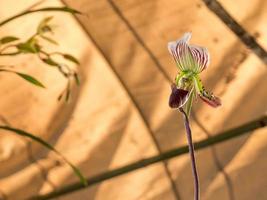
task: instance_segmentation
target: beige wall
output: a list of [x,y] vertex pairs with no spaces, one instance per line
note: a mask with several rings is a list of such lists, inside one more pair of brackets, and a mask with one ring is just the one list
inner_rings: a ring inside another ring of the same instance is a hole
[[[25,38],[33,34],[38,23],[43,17],[54,15],[55,36],[61,46],[44,45],[48,51],[61,51],[74,54],[80,61],[81,86],[73,88],[74,93],[70,103],[58,102],[57,97],[66,84],[66,80],[54,68],[44,65],[33,55],[25,55],[12,58],[0,57],[0,65],[13,65],[18,70],[35,76],[45,84],[47,89],[42,89],[35,87],[13,75],[0,74],[0,116],[4,117],[11,125],[36,134],[51,143],[71,161],[81,169],[86,176],[91,176],[159,153],[153,141],[152,135],[156,138],[163,152],[187,143],[180,114],[170,109],[167,104],[170,91],[170,84],[178,71],[166,48],[167,41],[178,39],[184,32],[189,31],[193,33],[192,43],[207,47],[211,55],[211,66],[201,74],[205,86],[221,97],[223,104],[219,109],[212,109],[198,100],[194,106],[194,113],[210,135],[250,121],[266,113],[267,107],[266,79],[267,67],[248,49],[239,40],[200,0],[183,0],[114,0],[115,7],[106,0],[65,0],[66,4],[84,12],[78,18],[80,22],[68,14],[58,13],[45,13],[26,16],[0,28],[0,37],[10,34]],[[201,185],[201,195],[203,200],[229,200],[229,186],[234,194],[235,200],[267,200],[267,181],[265,173],[267,167],[266,128],[196,153]],[[0,131],[0,193],[7,195],[9,200],[21,200],[33,195],[46,193],[67,184],[77,181],[69,167],[63,163],[57,163],[58,157],[40,146],[8,132]],[[60,198],[66,200],[77,199],[88,200],[174,200],[175,196],[165,169],[163,163],[159,163]],[[252,34],[258,35],[257,41],[267,49],[267,31],[266,26],[267,4],[264,0],[248,1],[228,1],[222,1],[223,6]],[[181,200],[193,199],[193,185],[188,154],[168,161],[168,167],[175,182]],[[33,0],[0,0],[0,21],[25,9],[38,1]],[[197,141],[208,136],[192,118],[193,138]],[[62,5],[59,1],[46,0],[38,7]],[[220,166],[224,168],[223,174],[219,169]]]

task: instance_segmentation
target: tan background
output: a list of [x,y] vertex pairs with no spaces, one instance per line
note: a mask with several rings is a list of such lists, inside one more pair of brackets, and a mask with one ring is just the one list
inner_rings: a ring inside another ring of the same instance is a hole
[[[37,88],[13,75],[0,74],[0,123],[5,124],[7,120],[11,125],[36,134],[51,143],[71,161],[80,168],[87,177],[160,153],[152,138],[157,139],[161,152],[186,144],[186,140],[181,117],[178,112],[170,109],[167,104],[170,91],[170,84],[177,72],[175,65],[166,48],[167,42],[181,37],[184,32],[189,31],[193,33],[192,43],[208,47],[212,59],[210,67],[201,74],[206,87],[222,98],[223,106],[214,110],[198,100],[194,106],[194,113],[208,132],[206,134],[192,117],[192,127],[195,141],[254,119],[266,113],[267,107],[266,79],[267,67],[248,49],[239,40],[200,0],[114,0],[113,4],[107,0],[65,0],[66,4],[83,12],[85,15],[79,17],[80,23],[71,15],[59,13],[45,13],[26,16],[1,28],[0,37],[11,34],[26,38],[33,34],[38,23],[43,17],[54,15],[55,37],[61,46],[45,45],[48,50],[58,50],[73,54],[82,62],[79,68],[82,81],[81,86],[73,88],[74,93],[69,104],[57,101],[57,97],[66,84],[66,80],[54,69],[43,64],[33,55],[25,55],[14,58],[0,58],[0,65],[14,65],[19,71],[31,73],[46,85],[47,89]],[[197,160],[201,186],[202,200],[267,200],[267,128],[197,152]],[[46,193],[67,184],[77,181],[69,167],[63,163],[56,162],[59,158],[42,147],[8,132],[0,131],[0,195],[5,194],[9,200],[21,200],[33,195]],[[174,200],[175,196],[163,163],[158,163],[57,199],[64,200],[78,199],[85,200]],[[267,1],[263,0],[223,0],[222,4],[242,26],[252,34],[257,36],[257,41],[267,50]],[[181,200],[193,199],[193,182],[188,154],[168,161],[168,168],[174,181]],[[21,11],[39,1],[34,0],[0,0],[0,21]],[[46,0],[38,7],[62,5],[62,1]],[[229,198],[229,191],[234,195]]]

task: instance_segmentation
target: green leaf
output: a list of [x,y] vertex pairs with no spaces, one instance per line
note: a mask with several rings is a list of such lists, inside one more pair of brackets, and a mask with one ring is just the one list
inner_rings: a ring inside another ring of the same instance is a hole
[[53,30],[52,27],[48,25],[43,26],[39,31],[38,29],[38,33],[40,36],[48,32],[51,32],[52,34]]
[[55,45],[58,45],[58,43],[54,40],[46,36],[42,35],[41,34],[41,38],[42,38],[47,41]]
[[42,139],[32,134],[22,130],[14,128],[7,126],[0,126],[0,130],[1,129],[5,130],[10,131],[21,136],[26,137],[42,145],[50,150],[51,150],[61,157],[72,169],[75,174],[79,177],[81,183],[82,183],[85,185],[87,185],[87,181],[86,180],[78,168],[76,167],[69,161],[58,151],[51,145]]
[[22,73],[6,69],[0,69],[0,73],[2,70],[2,72],[6,72],[13,73],[15,74],[34,85],[40,87],[45,88],[45,86],[39,81],[35,78],[27,74]]
[[58,97],[57,99],[59,102],[62,98],[65,92],[64,90]]
[[52,32],[52,28],[47,24],[53,19],[53,16],[49,16],[51,17],[47,17],[42,20],[39,24],[37,28],[37,33],[42,36],[44,33],[48,32]]
[[28,42],[24,43],[21,43],[16,46],[19,51],[23,53],[38,53],[40,51],[40,47],[37,43],[33,43]]
[[38,43],[38,40],[34,37],[32,37],[25,42],[26,43],[21,43],[17,45],[16,46],[19,51],[23,53],[39,53],[41,49],[41,47]]
[[68,60],[78,65],[80,65],[79,61],[73,56],[69,54],[63,54],[63,57]]
[[80,85],[80,79],[78,74],[76,73],[74,73],[74,78],[77,85]]
[[45,88],[45,86],[39,81],[33,77],[29,75],[23,73],[15,72],[16,74],[25,80],[35,85],[40,87]]
[[53,17],[54,16],[51,16],[44,18],[39,24],[37,28],[37,32],[41,34],[47,31],[48,30],[50,29],[46,29],[47,25],[49,28],[48,24],[50,20],[51,21]]
[[70,96],[71,93],[70,88],[67,88],[65,99],[65,102],[69,102]]
[[66,91],[65,98],[65,102],[69,102],[69,101],[71,94],[71,87],[70,89],[71,83],[69,78],[68,81]]
[[43,58],[42,61],[47,64],[51,66],[59,66],[59,64],[50,58]]
[[19,38],[12,36],[7,36],[0,39],[0,44],[5,44],[15,41],[19,40]]

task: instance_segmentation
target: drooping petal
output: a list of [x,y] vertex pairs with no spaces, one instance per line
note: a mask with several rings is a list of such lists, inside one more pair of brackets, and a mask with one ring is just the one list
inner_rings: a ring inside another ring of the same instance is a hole
[[196,66],[191,50],[188,44],[189,41],[191,37],[191,33],[185,33],[183,37],[180,39],[176,41],[169,42],[168,45],[168,49],[170,53],[173,57],[174,59],[181,71],[189,70],[193,70]]
[[189,91],[177,88],[175,84],[172,84],[172,92],[169,99],[169,106],[172,108],[179,108],[183,106],[187,101],[189,97]]
[[208,50],[206,48],[194,45],[190,45],[190,47],[194,60],[197,64],[197,71],[195,72],[199,73],[201,72],[208,67],[210,60],[210,58]]
[[217,107],[221,105],[221,101],[219,97],[217,97],[210,93],[204,90],[203,91],[203,92],[199,94],[199,97],[205,102],[209,105],[213,107]]

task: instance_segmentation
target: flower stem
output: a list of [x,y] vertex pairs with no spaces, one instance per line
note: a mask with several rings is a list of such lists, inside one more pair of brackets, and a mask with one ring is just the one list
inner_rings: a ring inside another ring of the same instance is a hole
[[187,137],[189,150],[191,161],[192,169],[194,180],[194,200],[199,200],[200,196],[199,181],[197,169],[195,157],[194,152],[194,147],[192,139],[192,137],[189,120],[187,115],[183,109],[181,108],[179,108],[179,111],[183,114],[185,129],[186,129],[186,133]]

